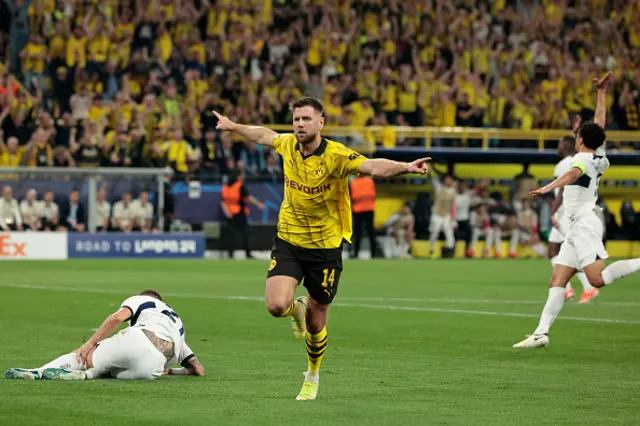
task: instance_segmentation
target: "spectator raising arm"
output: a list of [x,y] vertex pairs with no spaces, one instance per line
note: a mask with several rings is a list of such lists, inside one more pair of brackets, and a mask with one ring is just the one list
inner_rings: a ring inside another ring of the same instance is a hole
[[611,81],[613,76],[613,72],[608,72],[604,77],[600,79],[594,78],[593,81],[597,89],[597,102],[595,114],[594,118],[594,122],[602,127],[603,129],[606,128],[606,98],[607,88]]

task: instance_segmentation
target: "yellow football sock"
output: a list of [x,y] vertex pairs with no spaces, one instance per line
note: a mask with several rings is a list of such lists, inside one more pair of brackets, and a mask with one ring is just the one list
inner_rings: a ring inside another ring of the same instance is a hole
[[308,357],[308,373],[312,375],[317,375],[319,371],[321,363],[326,347],[328,340],[326,326],[318,333],[307,333],[306,341],[306,345]]
[[281,316],[282,317],[292,316],[296,316],[299,314],[300,304],[296,301],[298,300],[293,300],[290,305],[287,309]]

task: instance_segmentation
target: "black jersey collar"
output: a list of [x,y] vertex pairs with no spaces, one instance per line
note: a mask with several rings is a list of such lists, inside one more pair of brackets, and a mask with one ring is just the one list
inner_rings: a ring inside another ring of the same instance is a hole
[[[303,159],[305,159],[315,155],[317,156],[321,156],[325,151],[328,143],[326,139],[322,138],[320,144],[316,150],[312,153],[308,155],[302,155]],[[296,150],[300,152],[300,145],[298,142],[296,145]]]

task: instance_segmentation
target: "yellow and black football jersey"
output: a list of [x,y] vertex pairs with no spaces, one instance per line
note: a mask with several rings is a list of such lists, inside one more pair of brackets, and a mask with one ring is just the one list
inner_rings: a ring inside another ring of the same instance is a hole
[[300,152],[299,145],[294,134],[281,134],[273,140],[273,147],[283,158],[284,180],[284,199],[279,213],[278,228],[278,237],[295,246],[306,248],[328,249],[341,247],[343,240],[351,241],[352,229],[350,199],[347,179],[349,175],[358,175],[360,167],[366,158],[340,143],[322,138],[321,144],[314,153],[306,157]]

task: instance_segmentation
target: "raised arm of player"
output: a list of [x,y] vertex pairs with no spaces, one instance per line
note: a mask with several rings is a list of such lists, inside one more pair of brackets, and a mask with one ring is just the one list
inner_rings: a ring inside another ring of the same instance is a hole
[[123,307],[105,319],[101,325],[82,347],[75,351],[78,361],[84,363],[89,352],[100,342],[110,336],[116,331],[117,331],[121,324],[129,319],[132,314],[131,309]]
[[602,78],[598,80],[594,78],[593,81],[597,89],[597,101],[595,114],[594,118],[594,122],[602,127],[603,129],[606,128],[606,99],[607,89],[609,84],[613,77],[613,72],[610,71]]
[[574,167],[568,171],[564,174],[549,184],[542,187],[542,188],[530,191],[529,195],[534,197],[548,193],[552,191],[557,188],[560,188],[573,183],[582,176],[583,170],[577,167]]
[[272,146],[273,139],[277,137],[278,133],[265,127],[257,126],[249,126],[236,123],[226,117],[221,115],[215,111],[212,111],[214,115],[218,118],[218,124],[216,125],[216,129],[224,131],[231,131],[239,134],[251,142],[256,143],[261,145]]
[[431,159],[430,157],[426,157],[414,161],[410,163],[402,162],[386,159],[368,159],[362,163],[359,170],[362,175],[368,175],[379,178],[388,178],[410,173],[414,173],[424,175],[428,173],[429,168],[428,163]]

